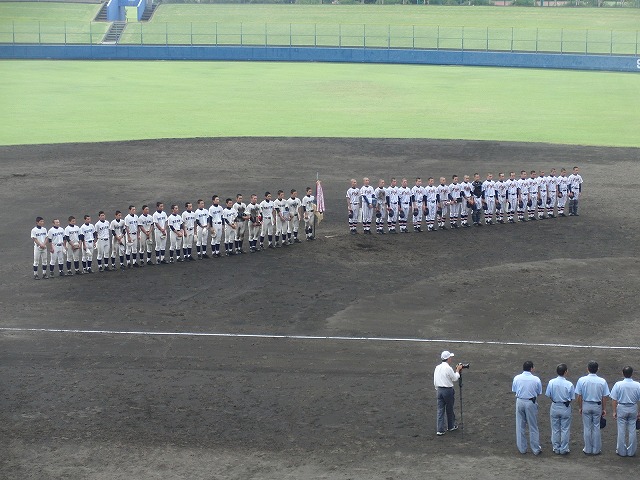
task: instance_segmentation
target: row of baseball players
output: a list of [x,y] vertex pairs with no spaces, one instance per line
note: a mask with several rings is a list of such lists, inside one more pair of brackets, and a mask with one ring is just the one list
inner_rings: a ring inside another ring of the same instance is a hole
[[433,177],[428,178],[427,185],[423,185],[421,178],[416,178],[414,187],[409,187],[406,177],[401,180],[401,186],[397,186],[397,180],[392,177],[390,186],[385,186],[385,180],[380,179],[377,189],[371,186],[368,178],[363,178],[363,187],[358,187],[355,179],[351,179],[351,186],[346,193],[350,233],[356,234],[358,222],[362,223],[363,233],[371,235],[371,226],[374,216],[377,234],[385,234],[384,225],[386,220],[388,233],[396,233],[396,227],[402,233],[408,233],[407,224],[411,213],[414,232],[421,232],[424,217],[428,231],[446,228],[447,216],[451,228],[458,228],[458,218],[462,227],[471,227],[467,220],[470,214],[474,226],[482,226],[482,213],[486,225],[497,223],[504,223],[504,216],[511,223],[515,223],[515,215],[521,221],[553,218],[557,214],[563,217],[567,200],[569,200],[569,216],[577,216],[583,180],[578,167],[574,167],[571,175],[567,176],[567,170],[562,168],[558,177],[554,167],[547,176],[544,171],[521,171],[519,179],[514,172],[510,172],[508,180],[501,171],[496,180],[490,172],[483,182],[477,172],[472,179],[466,174],[460,183],[458,175],[453,175],[450,184],[444,176],[437,185]]
[[[213,195],[211,206],[206,209],[204,199],[197,200],[197,209],[193,210],[193,204],[188,201],[182,214],[176,204],[172,205],[169,216],[164,210],[164,202],[156,202],[156,210],[152,215],[148,206],[143,204],[141,215],[137,215],[136,206],[130,205],[127,214],[123,219],[121,211],[116,211],[114,220],[108,221],[104,212],[100,210],[98,221],[92,225],[90,215],[85,215],[82,225],[77,225],[75,217],[69,216],[69,223],[65,228],[61,227],[59,219],[54,219],[52,228],[46,230],[43,217],[36,217],[36,225],[31,232],[34,249],[33,276],[39,280],[38,269],[42,267],[42,279],[53,275],[57,264],[60,276],[64,276],[64,265],[66,256],[66,275],[73,275],[72,264],[76,274],[93,273],[92,264],[95,249],[99,271],[116,270],[117,258],[121,269],[142,266],[146,264],[153,265],[152,250],[155,250],[155,263],[164,264],[178,262],[195,260],[192,255],[194,243],[198,259],[208,259],[207,246],[210,242],[212,256],[221,257],[220,244],[224,243],[226,256],[245,253],[243,245],[247,230],[250,252],[263,251],[266,238],[268,248],[277,248],[299,242],[298,231],[302,219],[307,240],[314,240],[315,199],[310,188],[306,188],[306,196],[299,200],[296,189],[292,189],[289,198],[285,198],[283,190],[278,190],[276,200],[272,200],[271,192],[266,192],[263,200],[259,204],[257,195],[252,194],[248,204],[243,203],[243,195],[237,194],[235,201],[228,197],[222,206],[218,195]],[[49,276],[47,273],[47,256],[49,252]],[[168,260],[165,254],[169,242]]]

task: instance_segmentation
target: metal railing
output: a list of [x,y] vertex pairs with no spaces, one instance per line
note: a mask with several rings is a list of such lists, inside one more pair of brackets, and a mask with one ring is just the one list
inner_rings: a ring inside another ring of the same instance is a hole
[[[616,30],[603,30],[479,27],[449,27],[414,25],[315,24],[292,24],[164,23],[141,23],[133,22],[128,24],[119,41],[122,45],[214,45],[324,47],[382,48],[491,51],[598,54],[617,55],[638,55],[640,48],[640,31]],[[0,22],[0,44],[99,44],[110,25],[102,22],[68,22],[60,23],[36,22]]]

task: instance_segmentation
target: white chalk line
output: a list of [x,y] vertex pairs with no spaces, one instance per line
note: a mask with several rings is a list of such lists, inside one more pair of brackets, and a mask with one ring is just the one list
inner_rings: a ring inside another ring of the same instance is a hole
[[0,331],[6,332],[80,334],[95,335],[113,335],[147,336],[204,337],[235,338],[264,339],[310,340],[378,342],[438,343],[480,345],[540,347],[587,349],[624,350],[639,351],[640,346],[582,345],[576,344],[519,342],[474,340],[450,339],[434,339],[391,337],[358,337],[336,336],[306,335],[264,334],[221,333],[199,332],[164,332],[142,331],[95,330],[79,329],[67,329],[4,327],[0,327]]

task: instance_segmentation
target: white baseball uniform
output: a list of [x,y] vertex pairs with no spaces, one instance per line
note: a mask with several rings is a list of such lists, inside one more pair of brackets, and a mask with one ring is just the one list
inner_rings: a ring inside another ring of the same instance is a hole
[[146,214],[142,214],[138,217],[139,231],[139,252],[141,260],[144,261],[144,254],[146,249],[147,258],[147,262],[151,262],[151,256],[153,244],[153,240],[152,236],[154,221],[152,215]]
[[535,213],[538,206],[539,194],[539,182],[537,177],[535,178],[531,177],[528,179],[529,193],[529,197],[528,214],[529,218],[535,218]]
[[387,212],[387,216],[388,218],[387,223],[390,233],[396,233],[396,226],[398,222],[399,204],[399,194],[397,186],[390,186],[386,188],[386,201],[388,209]]
[[363,229],[365,233],[370,233],[371,224],[373,216],[374,206],[374,188],[370,185],[363,185],[360,189],[362,216]]
[[79,233],[80,231],[79,226],[69,224],[65,229],[65,239],[67,247],[67,270],[71,271],[71,263],[73,260],[76,273],[79,273],[79,267],[81,248],[79,237]]
[[462,186],[458,183],[451,183],[449,186],[449,191],[450,209],[449,213],[450,217],[450,225],[455,228],[457,228],[457,222],[460,212],[463,199],[462,194]]
[[562,174],[558,179],[558,203],[557,201],[558,209],[558,214],[561,216],[565,216],[564,209],[566,202],[568,198],[569,186],[569,180],[566,175],[562,176]]
[[460,183],[461,189],[461,193],[462,201],[460,204],[460,212],[461,224],[464,226],[468,226],[468,221],[467,219],[470,207],[466,203],[471,200],[473,186],[472,186],[471,182],[466,182],[464,181]]
[[413,210],[412,214],[413,220],[413,227],[415,231],[421,231],[422,222],[423,218],[424,200],[425,194],[425,187],[421,185],[414,185],[411,190],[412,194],[413,202]]
[[427,185],[425,188],[425,192],[426,202],[425,206],[426,210],[426,220],[428,231],[433,231],[435,222],[437,209],[437,187],[434,185]]
[[242,244],[244,240],[246,229],[246,219],[244,218],[246,215],[246,204],[242,202],[235,202],[232,207],[237,213],[236,219],[235,242],[237,242],[236,247],[238,251],[242,251]]
[[111,234],[110,223],[106,220],[102,221],[98,220],[95,225],[97,236],[96,244],[97,248],[97,253],[96,258],[100,269],[104,260],[104,265],[108,268],[110,253],[110,242]]
[[315,212],[315,197],[312,195],[306,195],[302,198],[303,220],[304,220],[306,237],[308,239],[312,239],[315,233],[313,230],[314,226]]
[[124,265],[125,241],[124,236],[126,232],[125,230],[126,226],[123,219],[117,220],[115,219],[111,221],[110,226],[112,237],[111,257],[114,268],[116,263],[116,256],[119,257],[121,267],[125,266]]
[[203,208],[199,208],[195,210],[196,219],[195,226],[196,249],[198,257],[206,256],[207,252],[207,248],[209,224],[209,213],[207,209]]
[[521,178],[516,181],[518,192],[518,196],[517,211],[519,220],[524,220],[524,213],[528,206],[529,194],[529,185],[528,178]]
[[124,217],[125,227],[125,242],[126,248],[125,252],[127,259],[127,263],[129,263],[132,258],[133,263],[137,263],[138,242],[139,238],[138,233],[138,216],[135,214],[129,214]]
[[89,223],[83,223],[80,227],[79,238],[83,244],[82,259],[83,267],[85,267],[87,272],[91,273],[94,245],[96,230],[94,225]]
[[164,261],[166,248],[167,236],[166,232],[167,216],[166,211],[155,211],[152,216],[154,223],[155,250],[156,256],[156,262],[160,262]]
[[493,223],[493,217],[495,209],[496,197],[496,191],[495,187],[496,183],[493,179],[488,181],[488,179],[483,182],[482,187],[482,194],[484,213],[485,219],[485,223],[489,225]]
[[64,229],[59,226],[53,226],[47,231],[47,236],[52,250],[50,254],[50,273],[53,275],[55,265],[59,265],[59,271],[60,275],[63,275],[64,256]]
[[213,255],[220,256],[220,245],[223,240],[223,220],[222,215],[224,208],[220,205],[212,204],[209,208],[209,223],[211,227],[210,235]]
[[570,201],[569,215],[578,215],[578,203],[580,198],[583,180],[580,174],[576,174],[572,173],[569,177],[569,184],[572,197]]
[[449,185],[441,183],[436,187],[437,195],[438,206],[437,211],[437,216],[438,226],[441,228],[445,228],[445,223],[449,205],[450,205],[449,192]]
[[399,207],[398,220],[400,232],[407,233],[407,224],[411,209],[411,189],[408,187],[402,187],[402,186],[398,188],[398,195]]
[[192,259],[192,249],[194,240],[195,232],[196,216],[195,212],[189,210],[185,210],[182,214],[182,219],[184,228],[186,232],[183,241],[183,256],[186,256],[187,259]]
[[377,187],[374,191],[374,196],[376,200],[376,206],[375,211],[376,221],[375,219],[376,229],[377,233],[384,233],[384,223],[387,217],[387,210],[386,191],[385,187]]
[[230,207],[225,207],[222,211],[222,218],[224,226],[225,238],[224,240],[226,253],[228,255],[232,255],[234,252],[234,243],[236,236],[235,229],[237,228],[236,219],[239,213],[234,208]]
[[349,210],[349,223],[350,231],[354,234],[357,230],[357,224],[359,220],[360,214],[360,189],[350,187],[347,191],[345,196],[348,200]]
[[547,213],[548,217],[554,217],[554,208],[555,208],[558,196],[558,178],[554,175],[548,175],[546,179],[547,189],[547,199],[546,203],[547,209]]
[[169,228],[169,236],[170,244],[169,249],[170,263],[173,262],[173,255],[175,250],[176,260],[180,261],[184,260],[180,256],[180,251],[182,248],[184,235],[182,218],[180,214],[171,213],[167,218],[167,224]]
[[276,228],[275,235],[275,243],[278,247],[278,242],[281,235],[282,235],[282,244],[285,244],[285,239],[287,231],[288,225],[288,221],[290,217],[288,210],[286,208],[286,199],[277,199],[273,202],[274,204],[275,218],[276,219],[275,224]]
[[248,221],[248,238],[251,252],[255,252],[257,249],[257,243],[259,239],[262,226],[261,206],[257,203],[249,203],[245,211],[248,216],[250,217]]
[[[302,204],[301,200],[296,197],[291,197],[286,200],[286,206],[290,214],[290,218],[288,224],[288,234],[290,243],[299,242],[298,238],[298,234],[300,219],[300,208]],[[292,234],[294,238],[290,238]]]
[[508,220],[512,223],[514,220],[514,216],[517,205],[518,197],[518,187],[517,180],[513,179],[506,179],[505,183],[507,187],[507,206]]
[[[34,259],[33,268],[34,276],[37,276],[37,270],[39,265],[41,265],[43,271],[42,273],[45,278],[47,274],[47,235],[48,233],[46,227],[37,225],[31,229],[31,238],[34,246]],[[33,242],[34,239],[37,242]]]
[[274,219],[274,205],[273,201],[265,199],[260,204],[262,215],[262,226],[260,236],[260,247],[263,247],[265,236],[268,240],[268,246],[273,247]]

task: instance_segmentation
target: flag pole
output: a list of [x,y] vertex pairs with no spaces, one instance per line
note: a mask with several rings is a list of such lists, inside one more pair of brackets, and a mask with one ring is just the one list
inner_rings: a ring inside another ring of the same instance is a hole
[[[316,236],[317,220],[316,210],[315,212],[314,210],[313,215],[314,215],[313,232],[312,238],[315,240]],[[319,177],[319,172],[317,172],[316,175],[316,209],[317,211],[317,196]]]

